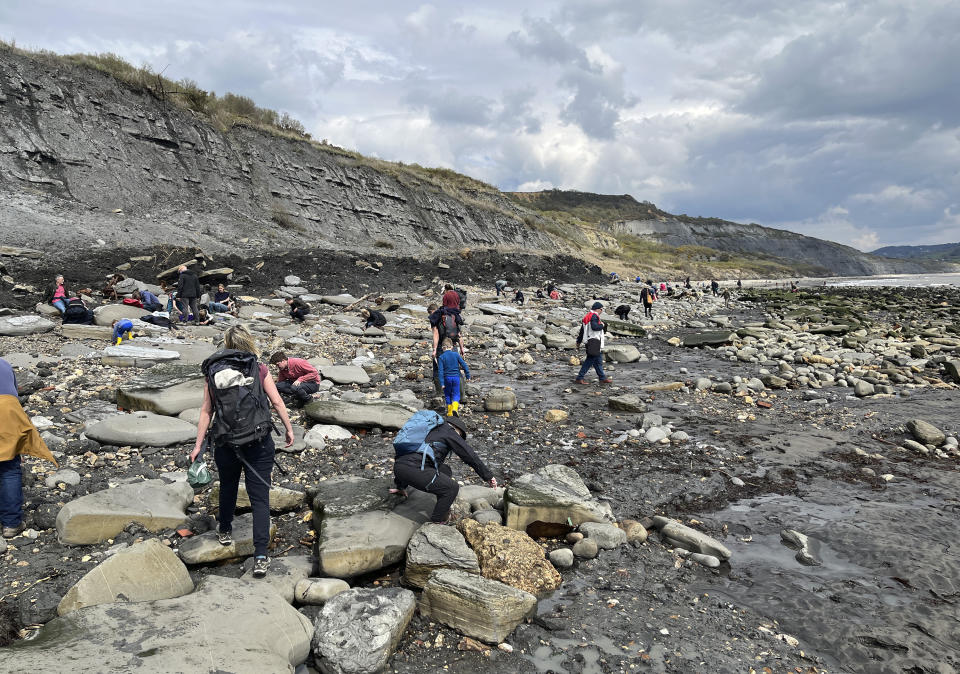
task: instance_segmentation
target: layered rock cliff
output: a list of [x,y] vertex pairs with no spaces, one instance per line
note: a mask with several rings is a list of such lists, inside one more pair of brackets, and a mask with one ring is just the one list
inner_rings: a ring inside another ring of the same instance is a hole
[[0,243],[41,248],[144,244],[196,245],[211,251],[235,251],[311,246],[370,247],[413,253],[470,246],[557,250],[550,237],[525,226],[518,208],[495,189],[462,189],[428,179],[411,171],[332,148],[239,126],[223,130],[160,95],[125,85],[109,75],[56,58],[36,57],[0,48],[0,192],[6,207],[0,210]]

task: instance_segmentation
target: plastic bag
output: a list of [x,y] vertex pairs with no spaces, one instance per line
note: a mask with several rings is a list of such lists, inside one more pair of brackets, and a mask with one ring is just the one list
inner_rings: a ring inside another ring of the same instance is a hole
[[203,487],[209,484],[213,479],[202,456],[198,456],[188,470],[187,475],[187,480],[190,485],[195,488]]

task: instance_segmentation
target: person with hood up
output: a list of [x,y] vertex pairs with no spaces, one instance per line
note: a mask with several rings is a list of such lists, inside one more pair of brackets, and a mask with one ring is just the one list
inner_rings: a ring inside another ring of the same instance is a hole
[[601,302],[595,302],[589,312],[583,317],[580,330],[576,342],[578,350],[582,342],[586,342],[586,357],[574,383],[581,384],[586,384],[584,377],[588,371],[592,367],[596,370],[600,383],[610,384],[613,380],[606,376],[603,369],[603,362],[602,349],[604,344],[605,326],[600,319],[600,315],[603,311],[603,306]]

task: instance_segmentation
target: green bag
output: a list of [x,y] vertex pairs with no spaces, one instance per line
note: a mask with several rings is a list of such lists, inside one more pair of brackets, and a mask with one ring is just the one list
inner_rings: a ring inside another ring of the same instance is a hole
[[193,463],[188,470],[187,476],[187,480],[190,485],[195,488],[203,487],[209,484],[213,479],[208,469],[205,461],[201,454]]

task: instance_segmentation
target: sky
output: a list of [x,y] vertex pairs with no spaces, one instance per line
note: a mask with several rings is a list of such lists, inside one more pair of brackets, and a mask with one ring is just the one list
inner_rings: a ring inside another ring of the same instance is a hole
[[837,241],[868,251],[881,246],[960,242],[960,2],[933,0],[802,1],[790,0],[584,0],[459,2],[244,0],[138,2],[134,0],[1,0],[0,37],[24,48],[69,53],[115,53],[137,65],[148,64],[172,79],[189,78],[219,94],[230,91],[300,119],[314,138],[388,160],[452,168],[511,192],[556,188],[632,196],[671,212],[761,224]]

